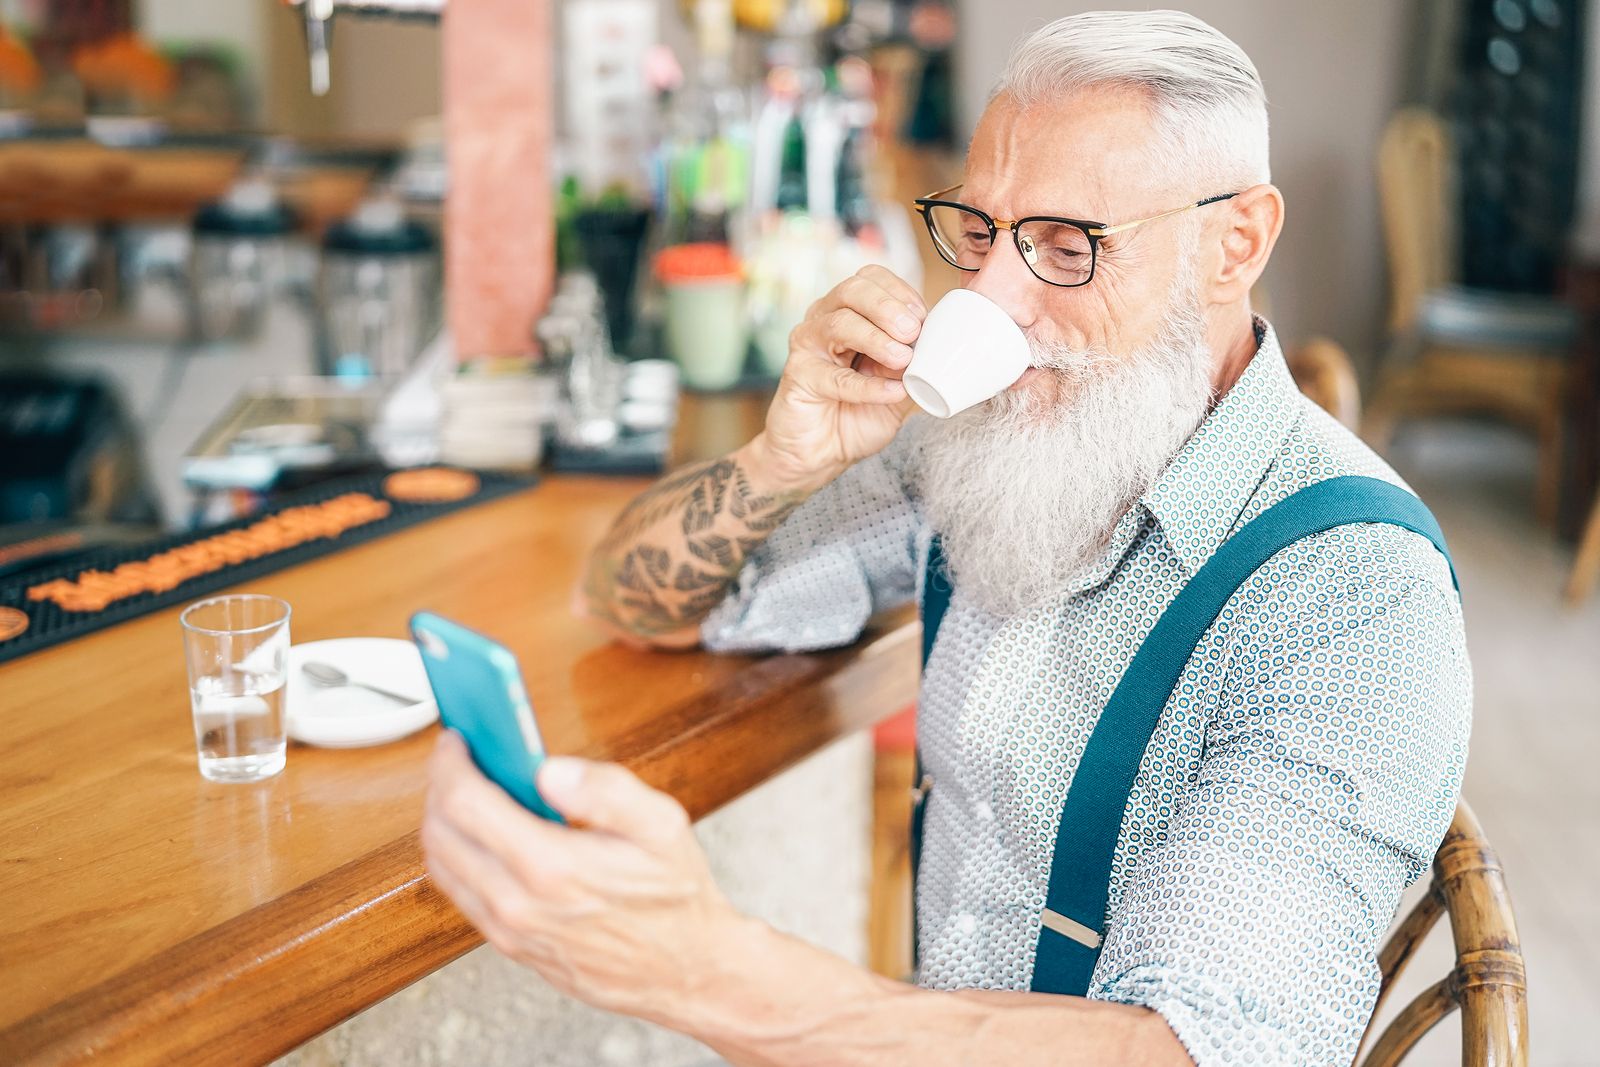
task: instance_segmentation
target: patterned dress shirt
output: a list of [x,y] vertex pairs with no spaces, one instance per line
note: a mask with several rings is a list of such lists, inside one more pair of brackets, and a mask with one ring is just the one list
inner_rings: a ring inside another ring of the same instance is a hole
[[[1113,864],[1107,930],[1088,996],[1152,1008],[1163,1016],[1198,1064],[1350,1064],[1378,991],[1375,954],[1405,887],[1425,871],[1451,819],[1463,772],[1470,724],[1471,679],[1458,600],[1445,559],[1423,536],[1386,524],[1355,524],[1315,535],[1280,552],[1241,586],[1197,647],[1165,707],[1131,791]],[[1147,493],[1118,521],[1104,554],[1061,593],[1027,614],[995,618],[963,598],[959,581],[923,679],[918,728],[925,769],[932,775],[918,888],[919,983],[930,988],[1028,989],[1059,814],[1093,725],[1138,647],[1168,604],[1229,533],[1294,491],[1336,475],[1359,474],[1403,484],[1391,468],[1296,390],[1270,326],[1257,320],[1258,350],[1249,366]],[[919,416],[880,454],[862,462],[799,508],[748,562],[728,599],[702,624],[703,643],[716,650],[811,650],[851,642],[872,613],[915,598],[933,533],[919,511],[914,444]]]

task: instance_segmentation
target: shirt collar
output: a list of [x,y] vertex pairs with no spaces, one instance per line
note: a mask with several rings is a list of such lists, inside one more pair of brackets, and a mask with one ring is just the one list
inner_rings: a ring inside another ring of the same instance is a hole
[[1140,499],[1141,507],[1153,516],[1191,577],[1235,528],[1254,493],[1279,454],[1299,412],[1300,394],[1291,376],[1272,327],[1258,316],[1254,321],[1258,349],[1243,374],[1200,425],[1161,476]]

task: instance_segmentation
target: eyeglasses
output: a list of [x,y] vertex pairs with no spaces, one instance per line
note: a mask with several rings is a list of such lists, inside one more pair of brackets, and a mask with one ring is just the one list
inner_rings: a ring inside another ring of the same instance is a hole
[[944,260],[962,271],[975,272],[981,268],[1001,228],[1009,230],[1018,250],[1031,272],[1045,283],[1063,288],[1087,285],[1093,278],[1100,240],[1182,212],[1233,198],[1237,192],[1214,196],[1148,217],[1115,225],[1050,216],[1032,216],[1014,220],[995,219],[979,209],[943,198],[963,186],[957,185],[914,200],[914,207],[922,216],[935,247]]

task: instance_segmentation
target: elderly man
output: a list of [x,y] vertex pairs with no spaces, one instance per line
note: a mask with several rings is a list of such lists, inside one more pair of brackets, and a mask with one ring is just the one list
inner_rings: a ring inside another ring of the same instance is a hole
[[918,986],[879,979],[733,912],[711,883],[680,806],[615,767],[553,758],[540,776],[545,795],[585,829],[540,823],[478,777],[455,739],[441,743],[424,835],[431,873],[494,944],[578,997],[695,1034],[738,1064],[1349,1064],[1377,993],[1375,952],[1404,887],[1425,870],[1451,817],[1465,759],[1471,688],[1459,606],[1436,526],[1385,464],[1296,393],[1272,330],[1248,305],[1283,223],[1283,198],[1269,183],[1265,97],[1252,61],[1223,35],[1185,14],[1087,13],[1049,24],[1018,47],[975,131],[962,185],[918,203],[938,250],[1028,335],[1034,365],[1010,391],[950,421],[914,417],[900,381],[925,312],[917,292],[885,270],[868,267],[819,301],[799,328],[763,433],[729,457],[673,475],[631,505],[596,554],[584,591],[588,613],[629,639],[668,648],[809,650],[852,641],[872,612],[919,597],[926,630],[919,740],[926,792],[917,894]]

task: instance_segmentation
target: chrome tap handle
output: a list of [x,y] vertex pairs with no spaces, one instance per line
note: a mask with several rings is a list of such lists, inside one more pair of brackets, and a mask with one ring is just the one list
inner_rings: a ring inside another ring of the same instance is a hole
[[334,0],[305,0],[304,7],[306,36],[312,92],[318,96],[326,95],[331,85],[331,69],[329,51],[330,20],[334,10]]
[[289,5],[303,7],[312,92],[317,96],[326,95],[331,85],[331,69],[329,51],[332,18],[336,10],[362,14],[378,15],[438,17],[443,11],[445,0],[285,0]]

